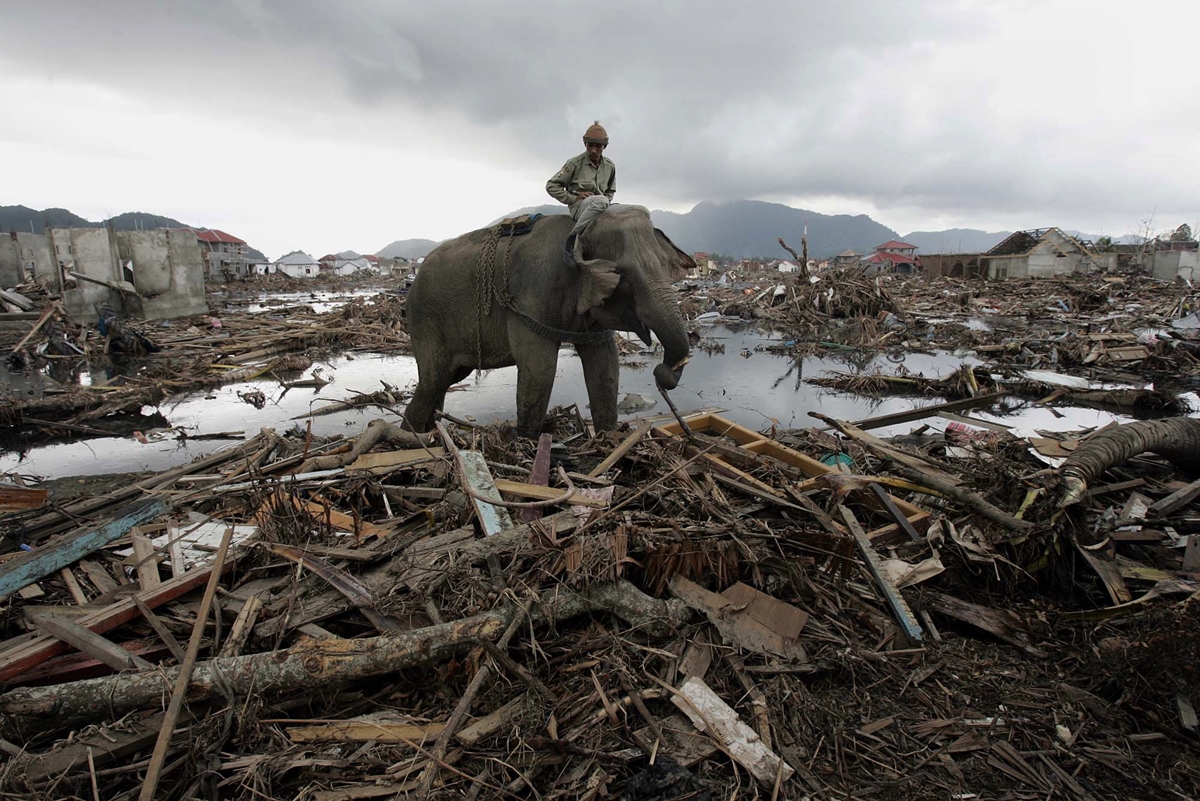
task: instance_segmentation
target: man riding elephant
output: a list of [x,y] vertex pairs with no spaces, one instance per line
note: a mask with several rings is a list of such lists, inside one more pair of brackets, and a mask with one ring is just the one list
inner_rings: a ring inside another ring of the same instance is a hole
[[569,206],[569,214],[576,222],[564,243],[563,256],[568,265],[577,266],[574,249],[577,237],[596,216],[608,210],[616,211],[626,209],[624,205],[611,203],[616,190],[616,171],[614,163],[602,154],[609,143],[607,132],[597,119],[584,133],[585,152],[567,161],[560,171],[547,181],[546,190],[556,200]]

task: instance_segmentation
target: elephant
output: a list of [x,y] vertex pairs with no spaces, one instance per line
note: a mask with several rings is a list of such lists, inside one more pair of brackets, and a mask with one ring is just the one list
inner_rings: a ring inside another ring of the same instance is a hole
[[500,237],[497,226],[473,231],[439,245],[423,262],[407,296],[406,316],[418,369],[418,384],[404,415],[417,432],[429,431],[451,385],[466,379],[473,370],[517,366],[517,434],[536,437],[548,409],[561,342],[573,342],[580,358],[596,431],[610,430],[617,426],[618,354],[612,331],[630,331],[650,345],[652,331],[663,345],[665,359],[653,369],[658,384],[669,390],[676,386],[689,353],[689,340],[672,285],[697,265],[652,224],[647,210],[640,206],[600,214],[574,244],[577,266],[568,266],[561,247],[574,223],[567,215],[549,215],[538,219],[526,235]]

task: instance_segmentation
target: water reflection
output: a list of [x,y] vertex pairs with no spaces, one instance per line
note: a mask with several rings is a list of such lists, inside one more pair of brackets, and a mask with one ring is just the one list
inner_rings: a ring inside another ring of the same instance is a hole
[[[147,417],[143,442],[127,437],[62,443],[33,449],[24,454],[0,454],[0,472],[15,470],[49,477],[168,469],[230,444],[224,440],[179,440],[180,430],[190,435],[224,433],[241,438],[268,426],[282,432],[307,421],[294,419],[331,402],[381,390],[385,384],[404,389],[415,387],[417,372],[413,357],[387,354],[343,354],[314,364],[302,377],[310,377],[316,372],[331,383],[319,389],[285,389],[273,380],[250,381],[171,398],[142,413],[161,412],[169,421],[170,429]],[[948,375],[964,363],[980,363],[944,354],[907,353],[899,362],[885,354],[847,351],[799,360],[763,350],[779,340],[752,328],[708,327],[702,333],[723,348],[695,349],[672,399],[682,411],[718,406],[730,418],[755,430],[775,425],[790,429],[820,424],[807,414],[812,409],[847,421],[939,403],[938,397],[873,399],[814,387],[803,381],[827,371],[896,372],[897,367],[932,378]],[[457,417],[486,423],[515,418],[516,368],[506,368],[473,375],[447,396],[446,411]],[[661,358],[661,352],[625,356],[620,374],[620,393],[637,393],[657,402],[639,415],[668,412],[654,384],[652,368]],[[581,365],[572,347],[561,349],[551,405],[578,404],[584,415],[589,415]],[[395,416],[376,407],[311,418],[314,434],[355,436],[373,418]],[[238,396],[256,390],[263,392],[267,401],[260,410],[241,401]]]

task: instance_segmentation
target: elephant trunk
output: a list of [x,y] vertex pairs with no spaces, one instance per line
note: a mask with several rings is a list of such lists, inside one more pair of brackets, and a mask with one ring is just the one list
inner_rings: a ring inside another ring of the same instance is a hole
[[683,369],[683,363],[689,355],[689,344],[687,334],[674,291],[670,285],[663,282],[655,282],[641,295],[643,301],[638,304],[638,317],[658,338],[664,348],[664,362],[654,368],[654,375],[659,385],[668,390],[676,388]]

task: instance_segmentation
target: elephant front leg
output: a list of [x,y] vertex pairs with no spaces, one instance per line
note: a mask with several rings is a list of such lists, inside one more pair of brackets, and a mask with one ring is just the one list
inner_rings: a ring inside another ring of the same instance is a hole
[[580,357],[593,418],[593,424],[597,431],[610,430],[617,428],[617,412],[619,377],[619,361],[615,338],[610,338],[607,342],[593,345],[577,345],[576,350]]
[[518,370],[517,397],[518,434],[536,438],[543,423],[549,404],[556,372],[559,343],[547,340],[534,334],[518,324],[510,323],[510,341]]

